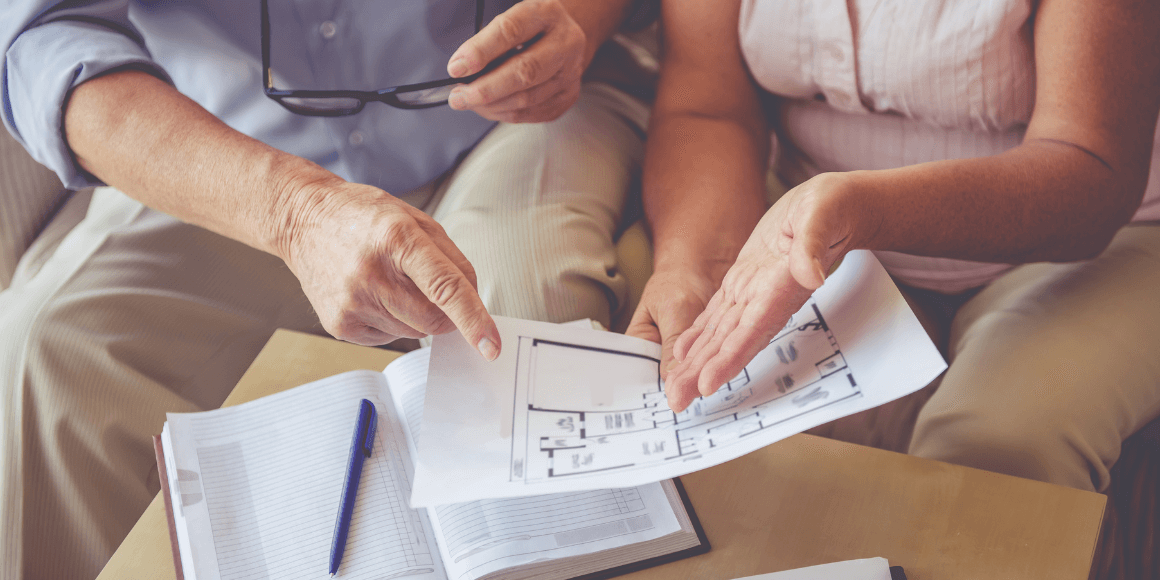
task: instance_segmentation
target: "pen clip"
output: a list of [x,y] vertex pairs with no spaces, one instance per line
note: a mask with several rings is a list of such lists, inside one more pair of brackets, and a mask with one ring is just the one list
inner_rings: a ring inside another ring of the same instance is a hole
[[362,407],[360,414],[369,422],[365,429],[365,437],[361,443],[363,454],[367,457],[371,456],[375,434],[377,427],[377,414],[376,409],[373,403],[367,399],[363,399],[361,403]]

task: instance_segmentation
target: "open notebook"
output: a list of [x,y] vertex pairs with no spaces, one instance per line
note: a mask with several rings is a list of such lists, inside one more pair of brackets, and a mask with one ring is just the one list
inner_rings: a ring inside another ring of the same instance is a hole
[[421,349],[394,360],[383,373],[355,370],[237,406],[199,413],[171,414],[158,440],[159,470],[166,490],[179,575],[200,580],[327,578],[329,553],[359,401],[365,398],[375,403],[379,420],[372,456],[365,462],[354,515],[339,577],[386,579],[564,578],[607,577],[707,551],[710,547],[677,480],[636,487],[481,501],[414,510],[408,504],[425,391],[429,349]]

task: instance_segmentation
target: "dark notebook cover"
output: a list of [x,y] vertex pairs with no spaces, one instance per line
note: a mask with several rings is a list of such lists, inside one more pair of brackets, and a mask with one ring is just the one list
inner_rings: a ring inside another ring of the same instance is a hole
[[[600,580],[622,575],[708,552],[711,547],[680,479],[674,478],[673,481],[693,527],[700,542],[700,545],[680,551],[577,577],[571,580]],[[162,495],[164,502],[174,564],[177,580],[184,580],[174,515],[167,472],[165,468],[165,459],[160,434],[153,437]]]

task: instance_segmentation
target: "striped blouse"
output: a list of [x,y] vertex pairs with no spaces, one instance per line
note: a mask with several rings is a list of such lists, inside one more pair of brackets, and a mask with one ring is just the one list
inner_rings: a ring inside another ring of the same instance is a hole
[[[1033,0],[743,0],[739,25],[742,53],[756,81],[767,91],[786,97],[778,118],[777,174],[791,187],[821,172],[895,168],[930,161],[995,155],[1020,144],[1035,102],[1035,69],[1032,39]],[[888,271],[907,284],[952,293],[985,284],[1009,269],[1010,265],[916,256],[893,252],[875,252]],[[1160,220],[1160,148],[1154,146],[1152,169],[1144,200],[1132,221]]]

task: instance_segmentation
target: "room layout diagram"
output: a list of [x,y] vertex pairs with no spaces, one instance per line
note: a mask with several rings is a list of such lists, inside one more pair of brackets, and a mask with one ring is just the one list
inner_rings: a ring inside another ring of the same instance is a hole
[[668,408],[659,374],[659,360],[646,355],[523,336],[518,341],[509,481],[530,483],[650,467],[658,464],[696,459],[710,449],[727,447],[771,427],[845,400],[863,395],[818,305],[811,299],[739,375],[711,396],[697,399],[679,415]]

